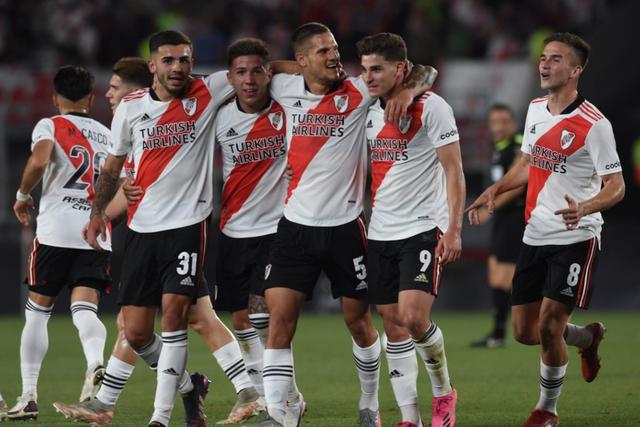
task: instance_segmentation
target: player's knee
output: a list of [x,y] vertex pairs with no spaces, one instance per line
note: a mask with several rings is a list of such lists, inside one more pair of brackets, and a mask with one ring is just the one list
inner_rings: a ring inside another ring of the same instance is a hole
[[516,341],[522,344],[529,345],[535,345],[539,344],[539,338],[538,331],[532,328],[521,325],[514,323],[513,326],[513,336]]
[[144,331],[140,330],[125,330],[124,336],[130,347],[137,351],[145,347],[151,340],[152,336]]
[[412,312],[406,312],[401,315],[401,322],[404,328],[408,330],[412,336],[416,337],[422,335],[426,331],[429,324],[429,320],[424,318],[424,316],[422,313]]

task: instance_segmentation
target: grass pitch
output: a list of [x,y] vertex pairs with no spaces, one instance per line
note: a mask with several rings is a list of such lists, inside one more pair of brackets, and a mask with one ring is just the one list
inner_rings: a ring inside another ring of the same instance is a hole
[[[489,331],[490,319],[488,315],[474,313],[436,312],[434,318],[444,332],[451,379],[459,392],[457,426],[518,426],[524,421],[538,399],[539,351],[537,347],[526,347],[511,340],[506,349],[470,349],[468,343]],[[560,419],[562,427],[613,426],[640,426],[640,328],[640,313],[587,312],[575,314],[574,322],[582,324],[598,319],[603,321],[608,329],[601,347],[603,366],[598,379],[589,385],[580,376],[579,358],[574,349],[570,347],[570,362],[559,406]],[[336,427],[357,425],[357,403],[359,388],[351,354],[351,342],[340,316],[304,314],[301,319],[294,344],[297,381],[308,403],[308,411],[303,421],[303,426]],[[40,416],[37,421],[26,424],[36,426],[67,426],[74,425],[55,412],[51,404],[56,400],[73,401],[78,398],[84,374],[85,364],[76,331],[68,314],[53,315],[49,325],[50,345],[40,376],[39,389]],[[152,410],[156,376],[140,361],[117,405],[112,426],[146,426]],[[233,389],[198,336],[191,333],[188,370],[205,372],[214,380],[205,406],[211,424],[225,418],[235,399]],[[0,332],[2,339],[0,354],[0,391],[11,406],[21,390],[19,356],[19,342],[23,319],[0,317]],[[380,406],[384,427],[399,422],[399,415],[386,374],[386,361],[381,369]],[[426,421],[431,418],[431,393],[424,366],[420,363],[419,392],[421,411]],[[108,354],[114,341],[115,317],[104,316],[103,320],[109,329]],[[182,402],[177,402],[170,426],[182,425]]]

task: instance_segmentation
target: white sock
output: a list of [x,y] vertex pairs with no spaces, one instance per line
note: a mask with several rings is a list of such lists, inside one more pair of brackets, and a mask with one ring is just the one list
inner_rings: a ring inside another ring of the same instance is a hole
[[103,356],[107,333],[105,326],[99,319],[97,315],[98,305],[84,301],[78,301],[70,305],[73,322],[77,329],[85,356],[87,363],[87,371],[93,371],[97,366],[101,366],[105,363]]
[[97,399],[108,405],[115,405],[134,369],[134,366],[123,361],[114,356],[111,356],[108,362],[102,384],[96,396]]
[[361,394],[359,402],[359,409],[369,409],[375,412],[379,410],[378,394],[379,382],[380,364],[381,346],[379,337],[377,337],[375,342],[371,346],[364,348],[359,347],[356,342],[352,340],[352,349],[360,383],[361,390]]
[[[162,348],[163,348],[162,339],[156,334],[154,334],[151,341],[144,347],[138,351],[134,350],[137,355],[146,362],[152,371],[157,371],[157,367]],[[193,387],[189,373],[185,370],[180,378],[178,390],[181,394],[185,394],[191,391]]]
[[158,362],[157,369],[157,383],[152,421],[157,421],[165,425],[168,425],[176,396],[180,382],[184,374],[187,358],[188,343],[186,330],[182,330],[171,332],[162,332],[162,348]]
[[564,334],[564,338],[567,345],[575,346],[583,349],[588,347],[592,344],[593,335],[591,331],[585,327],[569,323],[566,326]]
[[185,395],[192,391],[194,387],[193,383],[192,382],[190,374],[185,370],[182,375],[179,381],[178,390],[178,391],[181,395]]
[[424,362],[426,368],[431,381],[433,397],[438,397],[450,394],[452,391],[445,352],[443,335],[441,331],[433,321],[427,329],[427,330],[422,336],[413,338],[416,350]]
[[291,349],[265,349],[263,375],[265,398],[269,415],[282,424],[284,420],[288,392],[293,375],[293,361]]
[[247,373],[254,387],[261,397],[264,397],[264,390],[262,378],[262,374],[264,347],[257,332],[253,327],[248,329],[235,331],[240,347],[241,352],[244,359]]
[[22,333],[20,347],[20,355],[22,382],[22,395],[31,394],[37,400],[37,385],[39,374],[44,357],[48,349],[48,337],[47,324],[52,312],[53,306],[48,307],[40,306],[28,298],[25,308],[25,324]]
[[268,335],[268,331],[270,315],[269,313],[253,313],[248,315],[250,322],[252,326],[257,332],[262,342],[263,346],[265,346]]
[[418,406],[417,393],[418,364],[414,344],[411,338],[398,342],[387,342],[386,349],[386,355],[390,380],[396,401],[401,412],[401,421],[408,421],[416,425],[420,424],[420,415]]
[[238,342],[234,338],[234,340],[226,344],[213,353],[213,355],[228,378],[233,384],[237,393],[252,386],[252,382],[247,373]]
[[540,397],[535,409],[540,409],[557,415],[557,402],[560,396],[563,382],[568,364],[557,367],[546,366],[541,359],[540,366]]

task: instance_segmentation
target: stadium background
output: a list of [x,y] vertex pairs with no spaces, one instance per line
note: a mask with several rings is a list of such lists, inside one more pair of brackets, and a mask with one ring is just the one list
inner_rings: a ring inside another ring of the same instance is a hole
[[[19,345],[25,294],[23,282],[27,249],[34,230],[21,228],[13,214],[14,195],[28,154],[31,130],[39,118],[53,115],[51,76],[58,66],[70,63],[85,65],[98,77],[93,115],[108,126],[112,115],[104,97],[112,63],[121,56],[145,54],[145,37],[156,30],[174,28],[183,30],[195,40],[196,72],[204,73],[224,68],[226,45],[241,36],[259,36],[270,42],[273,58],[291,58],[289,35],[298,24],[315,19],[331,26],[339,43],[343,61],[353,75],[359,72],[354,46],[359,37],[381,31],[399,32],[408,42],[410,57],[416,63],[434,64],[441,72],[435,89],[453,106],[459,126],[469,200],[489,183],[488,163],[492,147],[485,124],[487,108],[497,100],[512,105],[522,125],[529,99],[540,95],[535,64],[544,36],[553,30],[572,31],[584,37],[593,46],[593,56],[580,84],[581,93],[602,110],[613,124],[627,185],[626,200],[605,214],[603,246],[591,311],[574,316],[578,324],[602,318],[610,329],[603,349],[604,365],[599,381],[591,385],[581,381],[573,351],[561,404],[563,426],[640,426],[638,404],[640,369],[636,359],[640,348],[639,318],[640,300],[639,257],[640,223],[637,206],[640,199],[640,60],[637,54],[640,2],[629,0],[414,0],[219,0],[215,1],[105,0],[0,0],[0,243],[1,296],[0,303],[0,391],[9,401],[20,392]],[[464,260],[448,267],[434,317],[446,335],[449,366],[460,395],[458,424],[462,426],[513,426],[529,412],[538,394],[538,349],[510,343],[506,349],[493,351],[471,350],[467,344],[489,330],[489,294],[485,278],[489,225],[463,230]],[[310,407],[304,426],[353,426],[355,397],[358,392],[348,337],[339,315],[328,313],[337,309],[322,282],[317,297],[307,309],[319,315],[302,315],[296,340],[296,373]],[[39,388],[41,412],[38,421],[29,425],[70,426],[50,406],[54,400],[73,401],[84,376],[83,359],[64,295],[58,302],[49,326],[50,348],[42,370]],[[150,388],[156,379],[148,369],[137,369],[120,400],[113,426],[146,426],[153,398]],[[210,420],[224,419],[236,396],[199,338],[191,337],[189,369],[204,371],[214,379],[214,393],[206,400]],[[385,373],[381,375],[380,402],[386,426],[399,417]],[[427,417],[430,394],[421,368],[420,396],[423,415]],[[102,318],[109,329],[106,353],[110,351],[114,336],[114,315]],[[101,313],[115,312],[114,296],[103,298]],[[177,407],[171,425],[179,425],[182,411]],[[210,259],[208,275],[212,280],[214,263]]]

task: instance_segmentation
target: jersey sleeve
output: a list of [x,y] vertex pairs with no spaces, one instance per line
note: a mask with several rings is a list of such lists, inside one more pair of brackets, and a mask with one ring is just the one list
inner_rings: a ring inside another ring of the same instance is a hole
[[531,121],[532,114],[531,109],[532,111],[532,104],[530,104],[528,108],[527,114],[526,116],[523,134],[521,142],[521,146],[520,149],[522,153],[526,155],[530,155],[530,138],[529,136],[531,131],[530,127],[531,125],[530,121]]
[[280,73],[274,75],[271,81],[270,88],[270,92],[271,98],[275,100],[276,102],[281,103],[283,99],[285,94],[287,93],[286,88],[293,86],[298,79],[303,78],[301,75],[297,75]]
[[234,94],[234,90],[227,78],[227,71],[223,70],[211,74],[204,78],[204,80],[212,96],[213,102],[220,106]]
[[364,79],[360,76],[356,77],[350,77],[348,78],[352,83],[359,91],[363,95],[363,100],[367,105],[371,105],[378,99],[377,97],[373,98],[370,95]]
[[112,143],[109,148],[108,153],[116,156],[120,156],[128,154],[132,150],[133,138],[132,130],[127,116],[128,102],[122,100],[115,111],[111,126],[111,133]]
[[445,100],[436,94],[432,94],[425,103],[422,120],[423,126],[426,130],[428,138],[436,148],[459,141],[459,135],[452,108],[449,105]]
[[37,143],[41,141],[46,140],[54,141],[55,136],[55,126],[52,120],[48,118],[43,118],[38,122],[34,128],[32,133],[31,150],[32,151]]
[[597,175],[606,175],[622,171],[620,160],[617,152],[614,134],[610,122],[606,119],[602,119],[594,124],[588,134],[585,143],[589,154],[593,162]]

